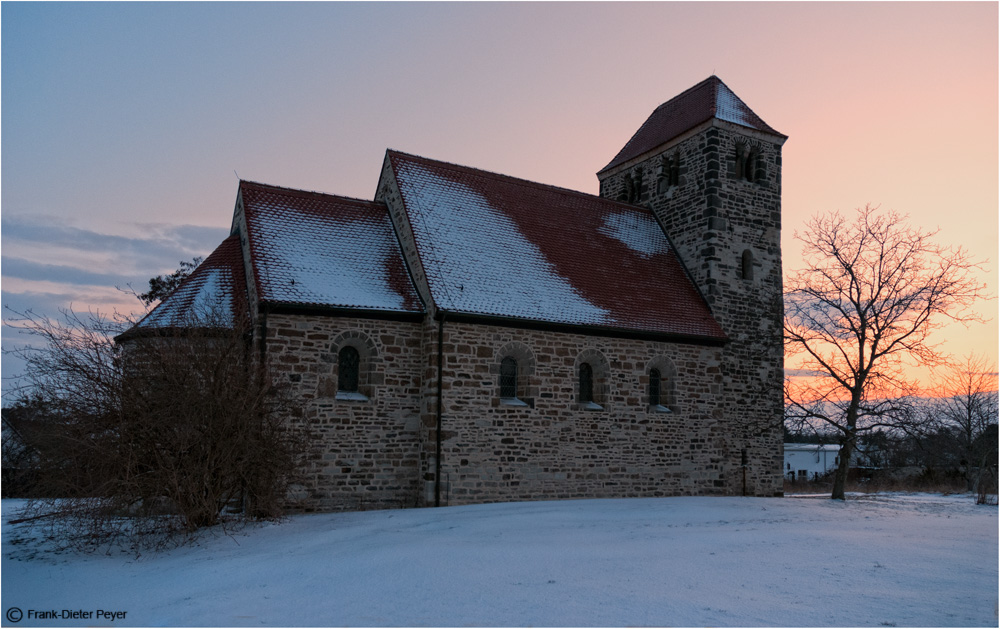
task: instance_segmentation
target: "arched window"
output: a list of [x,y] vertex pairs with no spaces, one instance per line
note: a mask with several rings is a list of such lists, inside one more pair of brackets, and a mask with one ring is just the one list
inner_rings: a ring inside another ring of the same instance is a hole
[[360,355],[357,349],[351,346],[345,346],[339,351],[338,370],[338,392],[355,393],[359,391],[359,379]]
[[648,383],[647,387],[648,405],[647,410],[652,413],[679,413],[676,397],[676,371],[670,359],[665,356],[658,356],[647,364]]
[[756,165],[758,161],[759,151],[754,151],[749,147],[739,144],[736,145],[735,166],[735,176],[737,180],[743,180],[749,182],[756,182]]
[[496,380],[497,388],[493,390],[496,397],[492,399],[495,407],[503,406],[509,410],[515,407],[526,409],[534,408],[534,399],[538,394],[534,378],[535,359],[530,349],[520,341],[512,341],[497,349],[492,363],[489,367],[489,372]]
[[517,397],[517,361],[513,358],[508,356],[502,359],[500,367],[500,398],[512,399]]
[[593,369],[589,363],[581,363],[579,369],[579,403],[594,403],[593,386]]
[[751,249],[747,249],[742,252],[741,267],[741,278],[744,280],[753,280],[753,255]]
[[624,191],[620,200],[627,202],[632,202],[635,196],[635,184],[632,178],[631,174],[626,174],[624,178]]
[[661,404],[661,374],[659,369],[650,369],[649,376],[649,406],[657,406]]
[[320,369],[316,379],[316,397],[320,399],[333,398],[340,401],[353,402],[366,402],[375,396],[376,388],[372,379],[376,379],[378,350],[375,344],[367,334],[358,330],[347,329],[343,331],[333,338],[320,356]]

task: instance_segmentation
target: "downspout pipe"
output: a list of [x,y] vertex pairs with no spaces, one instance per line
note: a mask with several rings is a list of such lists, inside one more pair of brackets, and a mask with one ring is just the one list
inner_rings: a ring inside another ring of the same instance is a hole
[[260,332],[260,344],[259,348],[261,364],[266,364],[267,345],[268,317],[269,306],[266,304],[262,304],[259,311],[260,315],[258,324]]
[[439,310],[437,348],[437,382],[436,411],[436,442],[435,465],[435,507],[441,507],[441,472],[442,466],[441,462],[442,444],[442,423],[443,367],[443,334],[445,314]]

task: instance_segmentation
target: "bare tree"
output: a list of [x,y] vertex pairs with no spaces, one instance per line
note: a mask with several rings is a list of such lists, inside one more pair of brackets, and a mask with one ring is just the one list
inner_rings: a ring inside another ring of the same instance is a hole
[[985,287],[974,275],[982,266],[965,249],[940,246],[933,241],[937,231],[925,231],[908,225],[905,216],[867,206],[850,219],[834,212],[811,219],[802,235],[795,235],[803,244],[804,269],[789,275],[785,283],[785,329],[786,355],[799,358],[798,367],[815,372],[814,377],[786,379],[786,409],[792,421],[820,422],[834,428],[839,434],[841,450],[832,493],[833,498],[842,500],[851,458],[857,446],[859,432],[887,426],[904,427],[916,417],[906,399],[917,390],[903,370],[907,364],[940,365],[946,357],[932,341],[932,333],[947,322],[982,320],[972,309],[974,302],[985,295]]
[[969,490],[974,490],[977,478],[987,465],[983,457],[988,457],[991,452],[981,452],[982,437],[991,424],[997,424],[998,404],[998,380],[997,367],[984,356],[969,354],[961,363],[951,366],[945,373],[939,383],[932,409],[935,419],[944,426],[956,432],[962,453],[960,464]]
[[280,515],[289,481],[294,474],[303,441],[285,422],[296,411],[288,396],[273,385],[269,371],[255,359],[248,334],[240,326],[200,324],[176,328],[130,328],[131,322],[65,313],[62,322],[28,314],[13,323],[45,341],[41,346],[15,349],[27,363],[22,391],[42,400],[55,427],[51,446],[39,449],[37,467],[39,492],[43,497],[30,502],[23,516],[57,525],[65,542],[88,546],[118,542],[137,548],[222,522],[226,512],[231,523]]

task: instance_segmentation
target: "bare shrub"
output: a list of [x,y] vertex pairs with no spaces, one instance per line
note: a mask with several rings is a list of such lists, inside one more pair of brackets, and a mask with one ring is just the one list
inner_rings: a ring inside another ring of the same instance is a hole
[[219,524],[229,526],[255,519],[278,517],[304,442],[302,436],[288,427],[285,420],[297,411],[284,390],[274,387],[268,369],[255,358],[246,329],[206,325],[166,329],[130,328],[131,321],[114,321],[92,313],[88,318],[65,312],[63,322],[25,315],[16,323],[45,342],[42,347],[16,349],[28,365],[22,390],[43,399],[54,437],[38,452],[37,481],[41,498],[30,500],[21,519],[57,528],[67,544],[84,548],[116,543],[138,548],[176,542],[196,530]]

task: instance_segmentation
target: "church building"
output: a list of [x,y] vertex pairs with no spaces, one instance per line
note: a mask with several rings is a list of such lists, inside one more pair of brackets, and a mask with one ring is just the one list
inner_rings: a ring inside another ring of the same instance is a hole
[[552,499],[694,495],[780,495],[782,490],[782,273],[780,243],[781,134],[767,124],[714,75],[658,107],[599,173],[600,197],[388,149],[373,199],[359,199],[240,181],[230,235],[174,292],[137,325],[143,329],[188,323],[199,304],[222,303],[228,316],[248,318],[257,353],[300,401],[311,441],[290,500],[297,509],[327,511]]

